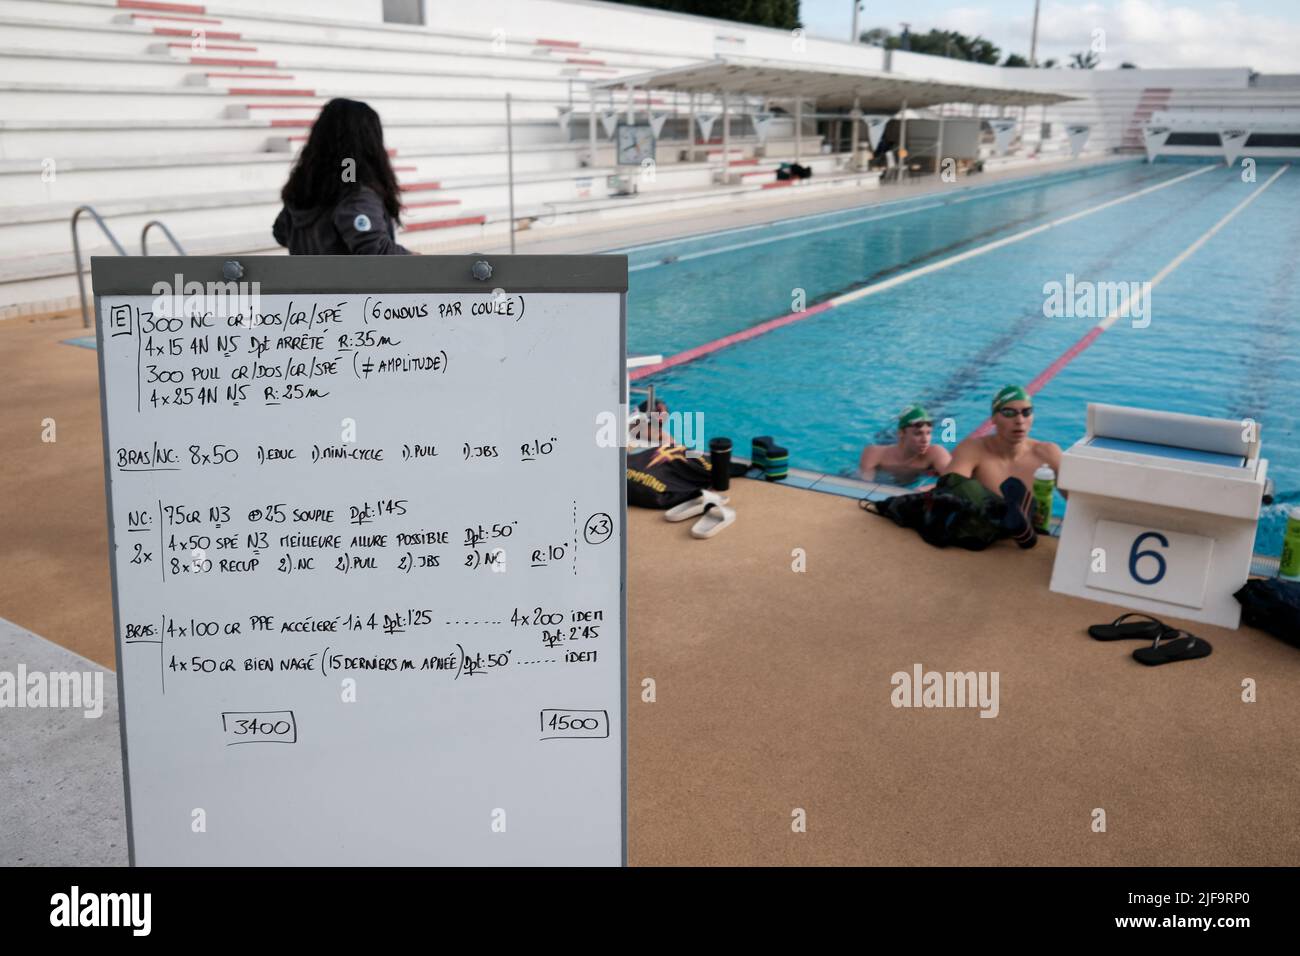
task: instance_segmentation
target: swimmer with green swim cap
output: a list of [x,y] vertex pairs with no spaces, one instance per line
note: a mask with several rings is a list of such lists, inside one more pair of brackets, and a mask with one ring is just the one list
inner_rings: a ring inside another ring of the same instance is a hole
[[1033,420],[1034,408],[1028,391],[1020,385],[1009,384],[1002,387],[991,399],[993,434],[971,436],[962,441],[955,450],[945,473],[976,479],[987,489],[1005,498],[1008,504],[1032,515],[1032,498],[1029,493],[1034,483],[1034,471],[1046,464],[1059,476],[1062,450],[1055,443],[1030,439],[1029,434]]
[[933,419],[920,404],[911,404],[899,413],[897,424],[898,441],[891,445],[870,445],[863,449],[859,465],[859,474],[866,480],[879,480],[905,486],[925,475],[938,476],[948,465],[950,457],[946,448],[931,443]]
[[992,414],[997,415],[1000,408],[1009,403],[1017,401],[1027,403],[1031,401],[1026,390],[1019,385],[1008,384],[998,391],[992,401]]

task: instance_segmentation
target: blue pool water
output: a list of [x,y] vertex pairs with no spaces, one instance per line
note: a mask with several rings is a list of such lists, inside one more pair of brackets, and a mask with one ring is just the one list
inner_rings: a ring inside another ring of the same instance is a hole
[[[1241,170],[1174,162],[1132,162],[948,192],[627,250],[631,272],[628,305],[629,354],[678,353],[787,314],[838,294],[946,259],[1163,182],[1166,186],[658,373],[652,380],[672,411],[703,412],[707,436],[728,435],[745,451],[752,435],[771,434],[790,449],[792,467],[848,474],[866,443],[893,440],[893,418],[904,405],[919,400],[937,419],[952,418],[958,441],[985,421],[991,396],[1005,382],[1029,383],[1090,330],[1101,316],[1045,318],[1043,284],[1054,281],[1141,282],[1151,279],[1282,167],[1260,164],[1256,183],[1242,182]],[[1123,317],[1049,381],[1035,399],[1034,437],[1068,446],[1083,435],[1089,400],[1259,421],[1278,501],[1265,510],[1256,550],[1278,554],[1286,508],[1300,499],[1300,170],[1292,167],[1152,289],[1150,326],[1139,329]]]

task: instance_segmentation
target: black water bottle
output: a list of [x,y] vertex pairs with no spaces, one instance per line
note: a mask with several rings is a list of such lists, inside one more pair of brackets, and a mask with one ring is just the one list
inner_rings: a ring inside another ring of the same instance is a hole
[[730,439],[725,437],[711,439],[709,444],[711,463],[711,482],[713,490],[724,491],[729,488],[730,468],[732,449],[732,443]]

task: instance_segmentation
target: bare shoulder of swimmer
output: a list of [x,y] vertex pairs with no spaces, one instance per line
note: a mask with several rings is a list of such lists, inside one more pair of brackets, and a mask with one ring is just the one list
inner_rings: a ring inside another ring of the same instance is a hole
[[1034,451],[1037,457],[1055,470],[1059,472],[1062,454],[1061,448],[1054,442],[1042,440],[1035,442]]
[[966,477],[973,477],[973,472],[984,456],[984,446],[981,438],[974,436],[970,436],[957,445],[947,465],[945,473],[951,473]]
[[876,445],[869,445],[864,448],[859,460],[859,472],[869,479],[881,465],[883,458],[882,446]]

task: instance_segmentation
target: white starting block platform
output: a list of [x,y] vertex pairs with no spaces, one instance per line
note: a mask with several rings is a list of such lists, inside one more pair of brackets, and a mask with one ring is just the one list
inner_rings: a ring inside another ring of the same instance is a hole
[[1260,458],[1259,426],[1255,423],[1100,404],[1088,404],[1087,435],[1063,453],[1058,487],[1069,494],[1051,581],[1051,590],[1160,615],[1164,614],[1236,628],[1240,620],[1240,606],[1233,595],[1247,580],[1266,481],[1267,460]]

